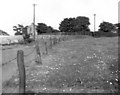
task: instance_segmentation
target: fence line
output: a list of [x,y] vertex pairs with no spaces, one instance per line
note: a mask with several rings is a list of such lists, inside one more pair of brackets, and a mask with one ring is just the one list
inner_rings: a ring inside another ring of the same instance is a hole
[[[19,93],[26,93],[26,75],[24,63],[24,58],[25,56],[23,51],[22,50],[18,50],[17,55],[17,61],[19,73]],[[36,41],[35,46],[37,57],[37,63],[42,64],[41,57],[41,55],[38,43]],[[47,50],[48,46],[47,48],[47,43],[45,40],[44,46],[45,44],[45,49],[47,55],[48,53],[48,48]],[[54,45],[58,43],[58,42],[56,38],[54,38],[53,41]],[[52,44],[51,46],[53,46]],[[29,54],[31,54],[30,52]]]
[[[3,66],[17,59],[17,57],[14,58],[4,63],[2,63],[2,67]],[[29,54],[23,55],[26,57],[30,55],[34,52],[35,48],[33,48],[33,49]],[[29,47],[29,49],[30,49],[30,48]]]
[[[65,36],[64,35],[42,35],[42,36],[40,36],[40,39],[46,40],[46,39],[49,39],[50,42],[49,48],[52,48],[54,44],[55,45],[57,43],[57,39],[63,38],[63,41]],[[4,66],[5,64],[8,64],[9,62],[11,62],[17,59],[17,57],[14,58],[6,62],[2,63],[2,66]],[[44,43],[45,44],[45,49],[46,51],[45,52],[46,52],[46,54],[48,54],[48,49],[47,50],[48,46],[47,46],[47,42]],[[34,47],[33,50],[29,54],[24,55],[26,57],[30,55],[34,52],[35,49],[37,49]],[[39,44],[36,41],[35,44]],[[59,41],[62,41],[62,40],[59,40]],[[28,48],[29,49],[32,47]],[[38,38],[39,39],[39,38]]]
[[[29,55],[33,54],[34,50],[36,50],[37,57],[34,59],[30,60],[33,61],[35,60],[36,62],[36,58],[37,59],[39,63],[42,63],[40,64],[36,64],[39,65],[44,64],[42,62],[40,48],[38,43],[40,43],[36,41],[34,44],[35,46],[31,52],[25,55],[24,56],[24,51],[22,50],[18,50],[17,55],[17,57],[9,61],[9,62],[14,60],[17,59],[18,68],[19,72],[19,93],[27,93],[25,91],[26,87],[25,89],[26,85],[26,82],[25,84],[26,80],[25,68],[24,63],[24,58],[29,56]],[[48,49],[51,45],[52,47],[51,48],[59,42],[61,41],[65,41],[66,40],[63,40],[67,38],[63,38],[66,36],[61,36],[55,37],[57,36],[55,36],[49,37],[49,38],[49,41],[47,40],[48,41],[44,40],[45,44],[44,42],[45,47],[43,48],[45,48],[45,52],[48,52]],[[60,37],[64,37],[62,38],[60,40]],[[46,43],[51,43],[49,45]],[[27,61],[26,63],[31,63]],[[47,37],[44,38],[47,38],[48,39]],[[51,42],[50,40],[51,38]]]

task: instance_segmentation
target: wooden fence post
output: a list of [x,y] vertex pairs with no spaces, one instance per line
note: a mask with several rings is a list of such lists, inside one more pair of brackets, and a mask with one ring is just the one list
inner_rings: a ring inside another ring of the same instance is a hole
[[54,36],[53,41],[53,45],[57,44],[56,43],[56,38]]
[[48,54],[47,43],[45,40],[45,54],[47,55]]
[[59,42],[61,42],[61,37],[59,37]]
[[49,41],[50,40],[49,48],[52,49],[52,38],[50,37]]
[[19,93],[25,93],[26,87],[25,89],[26,85],[26,77],[25,72],[24,59],[24,52],[22,50],[18,50],[17,53],[17,62],[19,73]]
[[36,58],[37,56],[36,61],[37,63],[42,64],[42,62],[40,50],[38,44],[36,44],[35,47],[36,49],[36,53],[37,55]]

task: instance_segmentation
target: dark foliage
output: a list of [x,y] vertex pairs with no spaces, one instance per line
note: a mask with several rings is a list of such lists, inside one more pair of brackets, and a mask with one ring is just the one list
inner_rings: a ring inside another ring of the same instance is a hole
[[23,35],[22,30],[24,27],[23,25],[18,24],[17,26],[13,26],[13,30],[16,31],[15,35],[22,35],[22,33]]
[[99,25],[100,29],[98,31],[94,32],[91,33],[93,37],[114,37],[118,36],[119,33],[117,27],[120,25],[118,24],[114,24],[107,22],[103,22]]
[[27,27],[29,26],[25,26],[18,24],[18,26],[13,26],[13,30],[16,31],[15,35],[27,35]]
[[22,33],[18,32],[16,32],[15,35],[22,35]]
[[[61,32],[65,32],[65,34],[77,34],[75,33],[87,34],[89,31],[90,33],[90,30],[88,26],[90,25],[89,19],[90,18],[86,17],[79,16],[75,18],[65,18],[60,24],[59,29]],[[87,33],[82,33],[82,32],[86,32],[87,31]]]
[[28,26],[25,26],[18,24],[18,26],[13,26],[13,30],[16,31],[15,35],[23,35],[23,37],[24,41],[20,43],[23,44],[21,43],[25,44],[29,43],[33,41],[33,39],[30,39],[30,35],[28,34],[27,29]]
[[54,29],[50,26],[48,26],[44,23],[38,23],[37,27],[37,31],[38,35],[41,34],[45,34],[43,33],[47,34],[56,33],[60,31],[56,29]]
[[111,23],[107,22],[103,22],[98,26],[100,27],[99,31],[107,32],[111,32],[111,31],[116,29],[115,25]]
[[91,36],[96,37],[117,37],[118,35],[118,33],[106,32],[100,31],[96,31],[98,32],[93,32],[92,31]]
[[47,25],[43,23],[38,23],[37,28],[37,33],[40,34],[48,32],[47,31]]
[[118,23],[114,25],[116,26],[116,27],[120,29],[120,23]]
[[74,25],[75,19],[76,18],[65,18],[61,23],[59,27],[59,30],[62,32],[74,32],[74,28],[73,30],[75,23]]

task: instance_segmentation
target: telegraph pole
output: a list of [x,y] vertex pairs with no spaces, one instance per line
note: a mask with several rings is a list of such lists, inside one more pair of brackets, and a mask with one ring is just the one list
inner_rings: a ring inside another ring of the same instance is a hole
[[95,29],[96,27],[96,14],[94,14],[94,32],[97,30]]
[[36,4],[33,4],[33,27],[34,37],[34,41],[35,39],[35,8]]

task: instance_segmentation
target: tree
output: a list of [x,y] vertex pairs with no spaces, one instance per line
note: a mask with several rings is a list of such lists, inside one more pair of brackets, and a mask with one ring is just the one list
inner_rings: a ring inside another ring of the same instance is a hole
[[52,33],[54,29],[50,26],[48,26],[47,29],[47,33]]
[[100,27],[99,31],[106,32],[110,32],[116,28],[115,25],[111,24],[113,23],[105,22],[101,22],[103,23],[100,23],[99,27]]
[[98,31],[100,36],[109,37],[113,37],[118,36],[117,29],[116,25],[108,22],[103,22],[101,23],[100,23],[99,27],[100,27],[99,31]]
[[118,23],[114,25],[117,27],[115,28],[120,29],[120,23]]
[[40,34],[48,32],[47,31],[47,25],[43,23],[38,23],[37,28],[37,33]]
[[[77,32],[78,33],[83,31],[85,31],[83,32],[90,31],[89,27],[88,26],[90,25],[89,18],[87,17],[81,16],[79,16],[75,18],[66,18],[60,23],[59,30],[62,32],[67,32],[76,33]],[[85,33],[84,32],[84,34],[85,34]]]
[[18,26],[13,26],[13,30],[16,31],[15,35],[22,35],[25,43],[29,43],[32,42],[32,39],[30,39],[30,35],[28,34],[27,29],[28,26],[25,26],[18,24]]
[[44,23],[38,23],[37,27],[37,31],[38,35],[44,33],[54,33],[59,31],[55,29],[52,28],[54,27],[48,26]]
[[18,24],[17,26],[13,26],[13,30],[16,31],[15,35],[22,35],[23,33],[23,31],[22,31],[24,27],[23,25]]
[[26,34],[28,34],[27,31],[28,26],[26,26],[22,28],[22,34],[28,35]]
[[55,30],[54,28],[52,33],[59,33],[60,31],[56,29]]
[[115,24],[115,25],[117,29],[118,36],[120,36],[120,23],[119,23]]
[[[78,16],[75,20],[75,24],[73,29],[75,29],[73,30],[79,33],[85,34],[88,32],[90,32],[89,25],[90,25],[89,18],[87,17],[82,16],[84,17],[81,16]],[[83,32],[84,33],[82,33],[82,32]]]
[[73,32],[74,31],[73,28],[75,24],[74,25],[75,18],[66,18],[60,23],[59,30],[62,32]]
[[22,35],[22,33],[18,32],[16,32],[15,35]]

